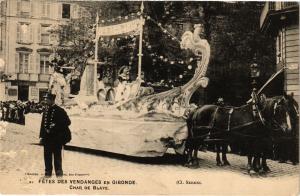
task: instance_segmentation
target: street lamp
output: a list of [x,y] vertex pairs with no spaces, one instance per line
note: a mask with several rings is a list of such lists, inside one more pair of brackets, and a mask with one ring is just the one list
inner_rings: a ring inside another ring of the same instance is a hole
[[251,95],[252,99],[252,103],[253,103],[252,107],[253,111],[253,115],[256,117],[259,116],[262,120],[262,118],[257,107],[258,101],[258,99],[256,90],[256,83],[257,85],[256,79],[259,78],[260,74],[260,69],[258,64],[254,62],[250,66],[250,71],[251,77],[253,81],[252,80],[252,85],[253,87]]
[[260,74],[260,68],[258,64],[257,63],[253,63],[250,65],[251,77],[253,81],[252,82],[253,88],[256,88],[256,83],[257,85],[256,79],[259,78]]

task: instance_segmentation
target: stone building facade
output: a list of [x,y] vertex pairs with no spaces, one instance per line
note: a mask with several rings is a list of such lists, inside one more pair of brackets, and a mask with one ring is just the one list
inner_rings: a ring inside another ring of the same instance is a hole
[[49,30],[55,26],[66,22],[73,18],[79,18],[86,11],[78,4],[55,0],[43,0],[39,1],[33,0],[3,0],[1,3],[1,35],[1,43],[0,58],[4,59],[5,63],[5,74],[7,78],[4,83],[2,89],[4,96],[1,98],[6,100],[39,101],[48,88],[48,84],[50,75],[53,71],[49,64],[49,58],[53,52],[54,47],[57,42],[57,35],[51,34]]

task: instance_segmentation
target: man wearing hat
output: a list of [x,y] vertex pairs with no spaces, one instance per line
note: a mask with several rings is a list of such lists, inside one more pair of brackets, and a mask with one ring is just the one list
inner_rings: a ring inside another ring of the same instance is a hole
[[57,177],[63,177],[62,162],[62,155],[61,157],[62,146],[69,141],[65,141],[66,135],[69,130],[68,126],[72,123],[71,122],[67,114],[64,109],[60,107],[55,104],[55,94],[47,93],[44,97],[45,105],[46,103],[46,108],[43,113],[40,132],[40,143],[43,144],[44,148],[45,175],[45,177],[51,177],[52,173],[52,158],[54,155],[54,163],[55,173]]

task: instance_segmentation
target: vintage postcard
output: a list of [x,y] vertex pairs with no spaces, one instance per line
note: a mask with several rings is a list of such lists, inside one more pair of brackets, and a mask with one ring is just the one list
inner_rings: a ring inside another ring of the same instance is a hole
[[0,0],[0,194],[11,194],[136,195],[299,195],[299,3],[284,1],[269,2],[230,1],[136,1]]

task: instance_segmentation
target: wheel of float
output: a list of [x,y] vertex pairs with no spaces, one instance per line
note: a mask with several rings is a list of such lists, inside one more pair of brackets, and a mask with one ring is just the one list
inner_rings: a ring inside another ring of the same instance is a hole
[[114,89],[109,89],[106,94],[106,96],[105,100],[111,102],[113,102],[115,99],[115,94],[116,94]]
[[104,89],[100,89],[99,91],[98,89],[97,95],[98,101],[101,102],[105,102],[106,97],[106,93]]

